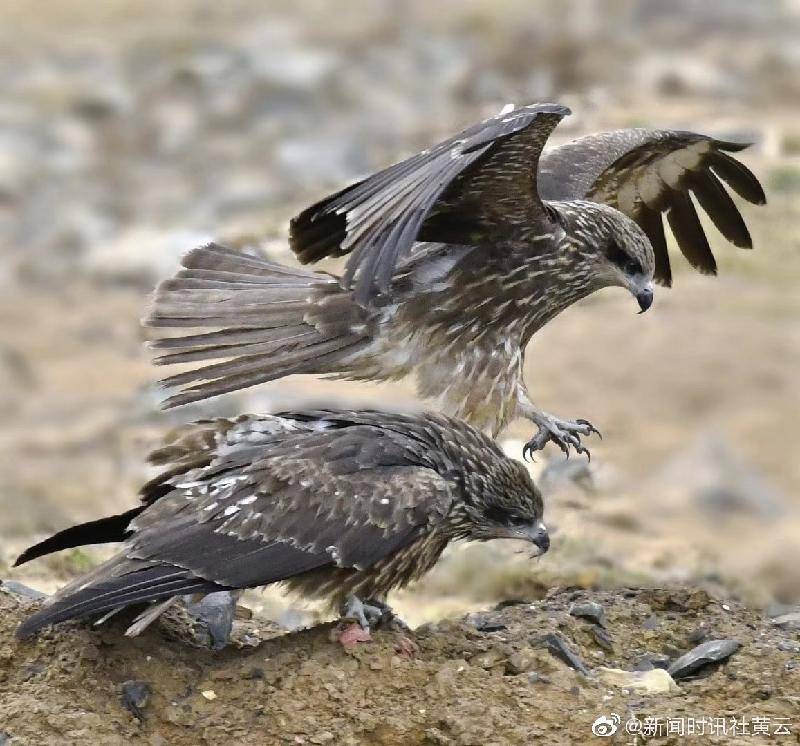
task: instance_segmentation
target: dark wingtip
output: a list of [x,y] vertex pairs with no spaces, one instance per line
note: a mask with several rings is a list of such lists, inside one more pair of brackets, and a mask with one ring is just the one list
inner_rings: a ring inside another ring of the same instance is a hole
[[753,141],[738,141],[740,142],[718,140],[714,139],[713,142],[714,146],[719,149],[728,152],[740,152],[750,147],[755,144]]

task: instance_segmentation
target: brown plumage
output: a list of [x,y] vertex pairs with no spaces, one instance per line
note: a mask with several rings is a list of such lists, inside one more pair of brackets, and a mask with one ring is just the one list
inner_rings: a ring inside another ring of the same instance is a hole
[[[150,457],[166,469],[142,489],[142,505],[130,512],[123,547],[116,556],[48,599],[47,605],[23,623],[17,633],[23,637],[56,622],[109,612],[133,604],[166,600],[184,593],[206,593],[285,582],[290,589],[340,605],[348,597],[383,599],[389,591],[421,576],[432,567],[450,540],[467,539],[518,538],[534,543],[541,554],[550,544],[542,522],[543,500],[523,465],[507,458],[489,438],[464,423],[437,415],[407,416],[376,412],[316,411],[198,422],[182,428],[174,438]],[[40,544],[21,557],[23,561],[60,548],[56,535],[43,552]]]
[[537,330],[573,303],[604,287],[623,286],[645,311],[653,301],[653,281],[672,282],[661,215],[664,211],[684,255],[699,271],[714,272],[716,266],[690,195],[694,195],[723,234],[738,246],[751,246],[746,226],[720,178],[747,200],[762,204],[765,197],[755,176],[727,153],[744,147],[692,133],[628,129],[586,137],[540,154],[548,135],[568,110],[550,103],[506,112],[478,124],[432,148],[372,176],[306,209],[291,222],[290,243],[301,262],[350,254],[344,277],[286,267],[212,245],[190,252],[177,276],[159,286],[147,325],[166,329],[209,328],[213,331],[155,340],[158,364],[221,360],[165,379],[164,383],[174,391],[165,406],[177,406],[296,373],[328,374],[355,379],[395,379],[415,372],[420,395],[435,400],[439,409],[495,434],[516,415],[532,420],[540,430],[527,447],[540,449],[550,439],[564,450],[585,451],[580,439],[594,430],[586,420],[561,420],[533,405],[522,378],[524,348]]

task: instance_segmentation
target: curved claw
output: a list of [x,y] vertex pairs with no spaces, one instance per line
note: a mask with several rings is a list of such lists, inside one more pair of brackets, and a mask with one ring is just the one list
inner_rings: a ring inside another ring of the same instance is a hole
[[586,455],[588,460],[592,460],[590,450],[582,443],[581,437],[596,434],[602,439],[602,434],[592,423],[585,419],[569,420],[560,420],[547,415],[544,422],[537,421],[538,431],[523,447],[523,458],[533,460],[533,451],[543,449],[549,440],[554,444],[569,458],[573,448],[577,454]]
[[589,421],[585,419],[576,419],[576,423],[586,426],[588,429],[587,435],[594,434],[598,435],[601,440],[603,439],[602,433]]

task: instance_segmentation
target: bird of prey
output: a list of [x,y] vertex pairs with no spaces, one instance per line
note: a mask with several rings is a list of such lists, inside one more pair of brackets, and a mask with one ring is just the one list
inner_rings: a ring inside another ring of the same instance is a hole
[[372,610],[382,610],[386,593],[428,572],[451,540],[513,538],[530,542],[537,557],[549,548],[541,495],[522,464],[507,457],[489,437],[465,423],[436,414],[404,415],[365,411],[311,411],[267,416],[244,415],[232,420],[221,419],[197,422],[180,429],[176,438],[154,453],[150,460],[166,468],[142,490],[142,504],[121,516],[71,529],[23,554],[23,561],[76,543],[125,538],[119,554],[55,594],[17,629],[22,638],[56,622],[114,611],[133,604],[154,602],[132,626],[137,633],[177,596],[235,590],[285,581],[288,587],[307,596],[325,599],[365,625]]
[[[539,154],[553,129],[569,111],[563,106],[542,103],[504,112],[307,208],[290,223],[290,245],[301,263],[350,254],[343,277],[286,267],[211,244],[187,254],[182,271],[159,287],[146,326],[177,329],[182,334],[154,341],[158,364],[220,360],[163,380],[175,392],[164,405],[176,406],[296,373],[329,374],[349,379],[386,380],[416,373],[419,394],[435,400],[441,410],[495,434],[515,416],[531,419],[539,428],[525,450],[541,449],[549,439],[568,454],[570,447],[585,453],[581,438],[595,431],[589,421],[559,419],[534,405],[523,382],[523,350],[536,331],[573,303],[604,287],[619,286],[629,290],[644,312],[653,302],[653,281],[670,286],[672,277],[662,218],[663,213],[685,258],[700,272],[714,274],[717,268],[691,195],[725,237],[739,247],[751,247],[750,234],[723,181],[747,201],[762,205],[766,199],[757,178],[730,154],[746,146],[690,132],[630,129],[587,136]],[[188,334],[187,328],[212,330]]]

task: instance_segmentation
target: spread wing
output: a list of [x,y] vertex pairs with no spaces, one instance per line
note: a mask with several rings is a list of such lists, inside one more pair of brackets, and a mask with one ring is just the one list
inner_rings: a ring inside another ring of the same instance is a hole
[[655,252],[657,282],[671,286],[671,270],[662,218],[663,212],[681,251],[693,267],[704,273],[716,274],[716,263],[692,199],[692,195],[725,238],[738,247],[752,248],[752,241],[742,215],[726,189],[726,185],[748,202],[761,205],[767,201],[756,175],[729,153],[743,150],[748,145],[722,141],[691,132],[626,129],[583,137],[548,151],[541,157],[539,169],[539,188],[542,198],[552,200],[587,199],[608,204],[620,210],[636,221],[648,235]]
[[324,257],[351,254],[343,281],[356,287],[356,298],[360,303],[388,289],[396,263],[408,254],[416,240],[463,244],[480,244],[522,222],[526,227],[549,226],[548,216],[537,194],[536,177],[539,156],[550,133],[569,110],[553,103],[522,107],[486,120],[433,147],[373,175],[308,208],[292,220],[290,227],[290,245],[300,261],[308,264]]

